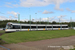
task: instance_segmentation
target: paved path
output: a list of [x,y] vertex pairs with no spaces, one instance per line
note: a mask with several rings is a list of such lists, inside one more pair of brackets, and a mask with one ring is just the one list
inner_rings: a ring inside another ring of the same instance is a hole
[[[12,50],[60,50],[61,48],[62,46],[66,46],[75,45],[75,36],[70,36],[72,37],[67,37],[59,38],[51,39],[38,41],[31,42],[27,42],[15,44],[10,44],[2,45]],[[61,47],[59,47],[60,45]],[[55,48],[55,46],[56,46],[56,47]]]

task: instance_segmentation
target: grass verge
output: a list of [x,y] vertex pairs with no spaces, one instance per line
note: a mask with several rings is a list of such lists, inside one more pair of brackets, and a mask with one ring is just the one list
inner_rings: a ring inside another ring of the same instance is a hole
[[75,36],[75,30],[54,30],[52,31],[26,31],[20,32],[16,32],[5,34],[4,34],[0,37],[5,41],[9,43],[18,43],[22,42],[35,41],[48,39],[57,38],[64,37]]
[[0,30],[0,33],[5,33],[5,31],[4,30]]
[[[1,36],[6,32],[4,30],[0,30],[0,36]],[[4,44],[5,43],[0,37],[0,44]]]
[[75,50],[75,48],[73,49],[69,49],[71,50]]
[[71,50],[75,50],[75,46],[74,45],[74,49],[69,49]]

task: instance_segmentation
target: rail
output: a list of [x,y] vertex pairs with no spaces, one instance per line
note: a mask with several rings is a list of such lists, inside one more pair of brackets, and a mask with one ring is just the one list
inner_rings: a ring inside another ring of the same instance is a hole
[[8,50],[10,50],[10,49],[0,45],[0,47],[4,48]]

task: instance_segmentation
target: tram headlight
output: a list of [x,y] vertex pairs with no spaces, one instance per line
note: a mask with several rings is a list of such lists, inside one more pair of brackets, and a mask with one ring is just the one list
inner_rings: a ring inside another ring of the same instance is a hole
[[6,30],[7,32],[7,29]]

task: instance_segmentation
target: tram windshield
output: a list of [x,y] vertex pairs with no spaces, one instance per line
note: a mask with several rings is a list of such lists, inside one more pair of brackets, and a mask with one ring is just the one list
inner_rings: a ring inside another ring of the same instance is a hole
[[6,29],[12,29],[12,24],[7,24],[6,27]]

